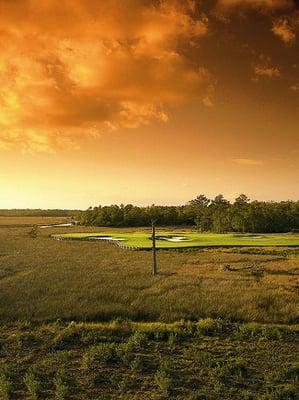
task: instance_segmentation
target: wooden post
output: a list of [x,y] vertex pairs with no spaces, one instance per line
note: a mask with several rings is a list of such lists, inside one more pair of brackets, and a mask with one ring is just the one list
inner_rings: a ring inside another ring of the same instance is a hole
[[153,257],[152,270],[152,274],[154,277],[157,273],[157,267],[156,250],[156,245],[155,228],[155,222],[153,219],[152,224],[152,253]]

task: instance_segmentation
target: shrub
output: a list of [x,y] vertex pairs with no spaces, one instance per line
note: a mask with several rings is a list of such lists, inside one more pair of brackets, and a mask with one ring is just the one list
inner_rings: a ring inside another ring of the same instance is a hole
[[130,366],[130,368],[135,372],[141,372],[143,371],[145,367],[144,360],[141,356],[137,356],[131,361]]
[[38,231],[38,225],[33,225],[30,231],[29,232],[29,236],[33,238],[37,238],[38,236],[39,229]]
[[170,332],[168,339],[168,344],[172,347],[180,341],[181,337],[180,337],[181,335],[177,332]]
[[223,325],[221,320],[216,320],[211,318],[207,318],[201,320],[197,322],[196,326],[198,333],[202,334],[203,335],[212,336],[217,335],[222,333],[223,329]]
[[201,392],[201,391],[197,391],[193,393],[186,399],[189,400],[208,400],[208,399],[207,395]]
[[197,348],[192,347],[184,350],[184,356],[193,360],[199,365],[203,367],[210,367],[214,364],[213,363],[212,357],[210,353]]
[[253,393],[246,390],[244,392],[243,390],[240,394],[240,398],[243,400],[255,400],[256,396]]
[[238,358],[236,359],[232,359],[227,361],[222,364],[219,364],[216,369],[217,374],[220,378],[231,377],[231,376],[241,378],[245,375],[247,371],[247,367],[245,363],[242,358]]
[[235,334],[238,339],[258,338],[270,340],[279,340],[286,336],[290,333],[289,329],[286,327],[277,326],[273,325],[264,325],[256,323],[250,323],[246,324],[241,324],[239,325]]
[[12,390],[12,384],[7,374],[3,371],[1,372],[0,373],[0,395],[1,399],[5,400],[9,400],[11,398]]
[[284,375],[285,379],[287,379],[291,380],[295,382],[299,382],[299,362],[296,362],[292,364],[286,370]]
[[133,346],[129,343],[121,343],[115,347],[115,351],[118,362],[119,361],[125,365],[130,365],[130,364],[134,358],[134,353]]
[[56,374],[55,378],[54,379],[55,395],[55,399],[58,400],[65,400],[68,398],[69,392],[69,386],[67,378],[65,371],[61,370],[59,370]]
[[146,334],[143,332],[138,330],[137,329],[129,339],[127,343],[131,346],[135,348],[139,348],[143,346],[147,343],[148,339]]
[[121,378],[123,379],[118,379],[117,381],[117,385],[118,389],[122,394],[126,393],[130,385],[130,381],[128,377],[126,376],[125,376]]
[[155,377],[155,381],[159,389],[164,396],[168,396],[173,386],[173,383],[171,378],[165,370],[161,369],[160,369],[156,372]]
[[70,323],[67,327],[60,332],[58,334],[54,339],[53,343],[56,350],[57,349],[62,350],[66,350],[71,348],[75,345],[79,344],[80,342],[81,337],[79,329],[74,326],[73,327]]
[[287,385],[273,390],[272,391],[265,394],[260,395],[257,399],[258,400],[298,400],[298,389],[299,388],[294,385]]
[[104,365],[108,363],[116,360],[116,353],[114,344],[106,343],[102,343],[95,346],[93,346],[88,350],[84,353],[82,360],[82,364],[81,366],[83,370],[88,371],[98,369],[99,366]]
[[170,374],[170,363],[167,361],[165,361],[160,364],[160,366],[155,375],[155,381],[160,391],[164,396],[168,397],[173,387],[173,381]]
[[28,392],[30,395],[32,400],[36,400],[39,398],[41,386],[40,382],[33,370],[31,368],[26,374],[24,378],[24,383]]

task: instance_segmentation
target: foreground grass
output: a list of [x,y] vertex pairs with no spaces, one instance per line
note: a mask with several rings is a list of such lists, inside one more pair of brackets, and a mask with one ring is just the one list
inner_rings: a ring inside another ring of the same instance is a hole
[[[299,234],[223,234],[201,234],[192,232],[183,232],[181,235],[187,238],[187,240],[180,242],[171,242],[164,240],[157,240],[156,243],[157,248],[174,248],[197,247],[237,246],[299,246]],[[131,232],[129,233],[120,231],[116,232],[111,231],[109,234],[112,238],[120,239],[120,244],[137,248],[148,249],[152,247],[151,235],[147,232]],[[69,233],[57,234],[53,238],[70,239],[83,239],[105,237],[108,233],[102,232],[73,232]],[[180,233],[165,232],[157,232],[157,236],[180,236]]]
[[48,235],[59,232],[58,228],[41,230],[37,238],[28,236],[29,228],[0,228],[0,321],[28,320],[33,321],[50,321],[59,318],[66,320],[97,321],[109,320],[119,317],[140,321],[164,321],[168,322],[184,319],[196,320],[200,318],[210,317],[252,322],[294,323],[299,320],[298,248],[254,248],[204,249],[184,252],[170,251],[158,251],[158,276],[151,277],[151,252],[124,250],[101,241],[94,242],[78,241],[55,241]]
[[283,400],[298,400],[299,366],[299,326],[228,323],[220,320],[207,319],[196,322],[179,322],[171,324],[151,323],[138,323],[114,321],[108,324],[57,323],[37,325],[22,323],[0,327],[1,338],[0,355],[0,399],[6,399],[158,399],[173,398],[194,400],[198,399]]

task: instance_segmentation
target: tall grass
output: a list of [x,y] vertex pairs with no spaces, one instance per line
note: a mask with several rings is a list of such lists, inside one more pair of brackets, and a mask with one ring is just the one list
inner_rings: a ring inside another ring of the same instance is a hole
[[[117,318],[148,321],[174,321],[182,319],[194,320],[207,317],[220,318],[243,321],[274,322],[286,323],[298,321],[299,317],[298,274],[298,260],[299,250],[291,249],[264,249],[262,255],[258,249],[229,249],[199,250],[188,252],[158,251],[158,276],[151,277],[151,256],[150,252],[124,250],[110,244],[101,242],[55,241],[48,236],[59,229],[41,230],[37,238],[31,238],[28,234],[30,228],[0,228],[0,321],[25,320],[33,320],[37,321],[62,319],[71,320],[111,320]],[[263,271],[258,280],[252,271]],[[229,265],[229,270],[223,267]]]

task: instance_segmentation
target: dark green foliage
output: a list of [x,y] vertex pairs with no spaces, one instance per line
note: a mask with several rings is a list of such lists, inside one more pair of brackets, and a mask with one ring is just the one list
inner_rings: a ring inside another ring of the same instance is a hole
[[183,225],[187,226],[195,225],[198,232],[203,232],[210,231],[218,233],[223,233],[228,231],[241,232],[251,232],[268,233],[297,231],[299,228],[299,201],[265,202],[256,201],[250,202],[246,195],[241,194],[233,203],[228,202],[222,195],[218,195],[212,201],[202,194],[184,206],[160,206],[140,207],[129,204],[125,205],[98,206],[87,210],[81,213],[80,218],[81,224],[89,226],[123,227],[150,226],[153,214],[161,226],[176,226]]

